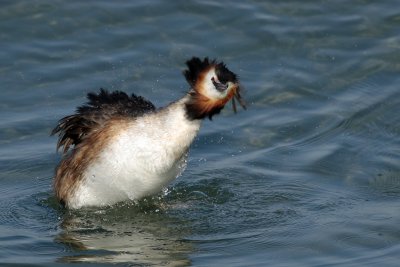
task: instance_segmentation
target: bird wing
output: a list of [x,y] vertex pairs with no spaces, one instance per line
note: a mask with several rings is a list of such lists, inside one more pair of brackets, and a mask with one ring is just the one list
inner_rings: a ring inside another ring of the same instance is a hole
[[57,145],[57,150],[61,148],[65,154],[73,144],[75,146],[82,142],[89,133],[105,124],[110,119],[114,117],[137,117],[155,110],[155,106],[149,101],[142,97],[134,94],[130,96],[123,92],[119,91],[110,92],[101,88],[99,93],[88,93],[87,97],[89,102],[77,108],[76,113],[65,117],[58,121],[58,125],[52,130],[51,135],[58,134],[59,137]]

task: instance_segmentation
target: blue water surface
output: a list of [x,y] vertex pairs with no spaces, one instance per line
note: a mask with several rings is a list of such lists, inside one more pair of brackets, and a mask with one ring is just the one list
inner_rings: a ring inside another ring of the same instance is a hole
[[[315,1],[119,1],[3,0],[0,5],[0,266],[91,266],[95,265],[112,266],[399,266],[400,254],[400,74],[400,2],[393,0]],[[182,75],[185,60],[193,56],[216,58],[224,61],[240,78],[249,110],[234,115],[230,107],[212,121],[206,121],[192,147],[187,168],[183,175],[159,195],[134,203],[122,203],[112,207],[74,211],[63,210],[56,202],[52,189],[53,174],[60,157],[56,152],[56,137],[48,136],[59,119],[70,114],[85,101],[86,94],[102,87],[142,95],[159,107],[180,98],[189,89]]]

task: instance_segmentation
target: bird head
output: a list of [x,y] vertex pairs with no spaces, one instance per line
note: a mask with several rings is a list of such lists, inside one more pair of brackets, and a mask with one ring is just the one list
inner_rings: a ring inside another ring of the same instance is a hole
[[228,69],[223,62],[219,62],[205,58],[202,60],[196,57],[194,57],[186,62],[187,68],[184,72],[185,77],[191,87],[191,91],[189,93],[191,97],[189,101],[186,104],[189,118],[194,119],[202,119],[208,117],[212,120],[212,116],[219,113],[231,99],[234,112],[237,112],[235,98],[245,110],[246,106],[240,94],[241,87],[237,75]]

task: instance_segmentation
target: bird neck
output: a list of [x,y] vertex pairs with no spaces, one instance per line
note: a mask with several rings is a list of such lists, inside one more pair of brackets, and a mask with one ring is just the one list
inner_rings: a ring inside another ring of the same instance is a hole
[[187,104],[191,102],[193,97],[189,94],[186,94],[185,96],[178,100],[165,107],[160,110],[161,116],[165,126],[168,132],[173,132],[173,139],[179,140],[187,145],[190,145],[200,129],[202,120],[200,119],[193,119],[189,116],[187,108]]

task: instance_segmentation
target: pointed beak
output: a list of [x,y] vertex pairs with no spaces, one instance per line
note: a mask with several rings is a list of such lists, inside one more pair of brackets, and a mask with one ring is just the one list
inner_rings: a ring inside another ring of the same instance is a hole
[[213,84],[217,90],[221,92],[225,91],[228,87],[228,85],[220,83],[220,82],[215,81],[214,77],[210,80],[212,80]]

